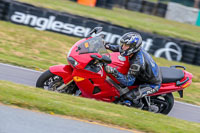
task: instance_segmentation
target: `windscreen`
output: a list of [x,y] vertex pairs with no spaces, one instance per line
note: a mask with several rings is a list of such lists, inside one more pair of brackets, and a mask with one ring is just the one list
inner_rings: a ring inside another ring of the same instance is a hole
[[78,45],[78,48],[79,54],[94,53],[98,53],[102,55],[103,54],[108,54],[108,53],[104,46],[104,42],[102,37],[98,36],[99,37],[96,37],[89,39]]

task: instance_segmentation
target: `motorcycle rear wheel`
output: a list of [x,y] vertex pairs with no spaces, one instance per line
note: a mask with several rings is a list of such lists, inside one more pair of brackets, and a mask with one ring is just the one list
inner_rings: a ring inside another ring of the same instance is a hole
[[158,113],[164,114],[166,115],[170,112],[173,107],[174,103],[174,98],[172,93],[168,93],[168,94],[161,95],[159,96],[155,96],[151,97],[151,103],[153,103],[155,105],[159,107],[159,111]]

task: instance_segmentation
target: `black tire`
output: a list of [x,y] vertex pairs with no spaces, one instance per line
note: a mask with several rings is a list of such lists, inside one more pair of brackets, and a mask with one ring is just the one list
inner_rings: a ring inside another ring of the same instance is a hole
[[41,88],[45,87],[44,86],[44,82],[49,79],[49,78],[54,76],[54,74],[53,74],[48,70],[44,72],[43,72],[38,79],[36,83],[36,87]]
[[[167,93],[169,94],[158,96],[156,96],[152,97],[152,101],[155,105],[159,106],[159,110],[158,114],[159,113],[167,115],[171,110],[174,104],[174,98],[172,93]],[[161,103],[165,103],[166,104],[161,104]]]
[[167,108],[160,112],[161,113],[166,115],[170,112],[173,107],[174,103],[174,98],[172,93],[168,93],[167,95],[166,93],[165,99],[167,103],[168,101],[168,105]]
[[65,87],[60,90],[57,90],[57,88],[64,84],[63,79],[59,76],[52,73],[48,70],[41,74],[41,75],[38,79],[36,83],[36,87],[51,91],[55,91],[61,93],[65,93],[73,95],[77,95],[78,96],[80,92],[78,92],[79,88],[76,85],[74,81],[68,83]]

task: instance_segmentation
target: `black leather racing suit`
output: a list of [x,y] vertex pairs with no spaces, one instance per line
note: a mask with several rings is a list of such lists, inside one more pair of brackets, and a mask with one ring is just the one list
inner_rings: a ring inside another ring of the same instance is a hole
[[[122,85],[127,86],[132,86],[134,83],[136,79],[140,82],[145,83],[141,85],[140,85],[137,91],[140,91],[140,97],[137,98],[139,98],[149,94],[151,94],[156,92],[160,89],[160,85],[162,81],[161,74],[160,70],[158,66],[152,58],[147,52],[142,49],[141,49],[131,57],[129,57],[130,67],[127,75],[124,75],[119,72],[118,72],[115,74],[114,75],[116,78]],[[112,51],[117,52],[119,51],[119,45],[113,45],[109,44],[109,45],[110,46],[106,47]]]

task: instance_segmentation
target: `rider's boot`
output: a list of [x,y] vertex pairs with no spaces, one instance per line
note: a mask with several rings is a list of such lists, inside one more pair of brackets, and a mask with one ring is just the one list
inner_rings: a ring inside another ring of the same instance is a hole
[[137,108],[142,108],[143,106],[143,102],[142,104],[141,98],[147,95],[155,93],[155,92],[158,90],[150,87],[151,86],[145,85],[146,86],[142,85],[140,86],[138,87],[140,88],[134,89],[125,94],[125,99],[131,100],[133,102],[133,106]]
[[142,108],[143,104],[140,99],[141,95],[140,92],[135,89],[130,91],[126,94],[125,95],[125,99],[126,99],[130,100],[133,104],[131,105],[137,108]]

